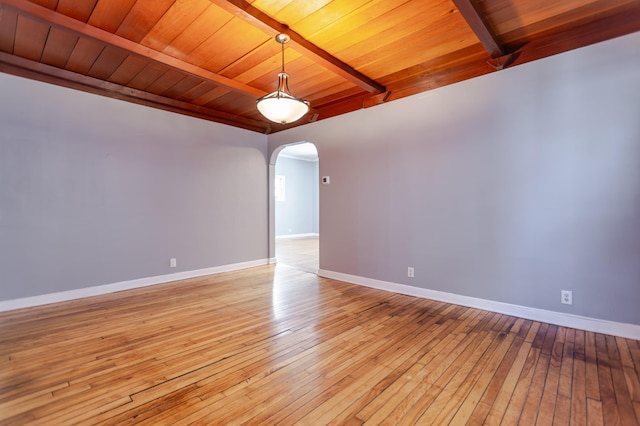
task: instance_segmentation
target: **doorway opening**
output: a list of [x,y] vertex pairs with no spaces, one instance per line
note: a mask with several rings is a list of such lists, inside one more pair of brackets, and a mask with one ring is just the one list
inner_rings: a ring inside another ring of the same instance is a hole
[[319,159],[317,149],[313,143],[305,142],[286,146],[279,151],[275,153],[275,163],[272,171],[274,214],[275,259],[279,264],[313,273],[317,273],[319,266]]

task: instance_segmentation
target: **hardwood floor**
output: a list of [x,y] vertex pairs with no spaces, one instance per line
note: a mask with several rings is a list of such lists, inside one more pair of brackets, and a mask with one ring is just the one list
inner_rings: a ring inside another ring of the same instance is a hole
[[276,239],[276,256],[278,264],[289,266],[308,272],[317,273],[319,266],[319,237],[304,237],[302,238],[282,238]]
[[640,342],[546,324],[493,313],[346,284],[292,268],[271,265],[57,304],[0,313],[0,424],[32,424],[150,424],[400,424],[573,424],[638,425],[640,418]]

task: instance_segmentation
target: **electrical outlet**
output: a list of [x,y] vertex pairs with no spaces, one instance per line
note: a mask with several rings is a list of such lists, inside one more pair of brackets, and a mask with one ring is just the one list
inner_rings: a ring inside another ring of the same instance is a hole
[[561,291],[561,303],[563,304],[572,305],[572,291],[562,290]]
[[175,258],[171,258],[170,261],[170,267],[173,268],[177,267],[177,259]]
[[414,268],[412,267],[408,267],[407,274],[407,276],[413,278],[414,276]]

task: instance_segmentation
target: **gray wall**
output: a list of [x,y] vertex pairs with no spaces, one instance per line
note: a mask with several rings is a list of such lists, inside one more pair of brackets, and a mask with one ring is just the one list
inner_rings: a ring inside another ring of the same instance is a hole
[[[268,258],[266,136],[260,134],[7,75],[0,73],[0,300],[7,300],[166,274]],[[169,268],[170,257],[177,258],[178,268]]]
[[318,168],[318,162],[308,161],[285,157],[279,155],[276,164],[276,175],[284,175],[286,188],[285,201],[276,201],[276,236],[284,236],[294,234],[301,234],[318,233],[318,187],[319,183]]
[[[375,107],[268,136],[270,153],[283,144],[304,140],[316,144],[321,160],[320,175],[331,175],[331,186],[320,186],[321,269],[524,306],[640,325],[640,79],[640,32],[635,34]],[[560,289],[573,290],[574,306],[560,305]],[[415,267],[416,278],[406,278],[407,266]]]

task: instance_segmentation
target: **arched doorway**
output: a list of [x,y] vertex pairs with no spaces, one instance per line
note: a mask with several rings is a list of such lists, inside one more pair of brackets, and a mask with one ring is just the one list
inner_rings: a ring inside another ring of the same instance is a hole
[[275,151],[272,156],[269,169],[271,190],[270,201],[271,230],[270,235],[272,252],[270,261],[316,274],[319,267],[319,160],[317,149],[312,143],[302,142],[284,146]]

